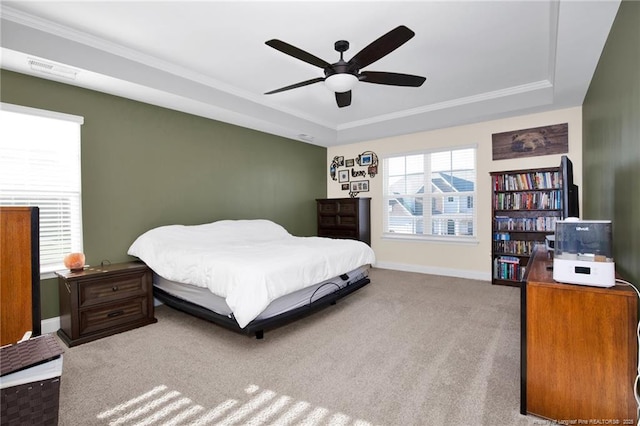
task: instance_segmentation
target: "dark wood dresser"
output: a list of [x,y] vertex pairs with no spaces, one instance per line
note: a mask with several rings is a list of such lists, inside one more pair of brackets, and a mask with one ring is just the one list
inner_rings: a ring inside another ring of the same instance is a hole
[[637,420],[634,393],[638,348],[636,334],[638,297],[634,289],[625,285],[604,288],[555,282],[552,277],[552,261],[544,245],[537,245],[529,265],[525,284],[521,289],[522,328],[521,343],[521,414],[532,414],[563,424],[600,424],[635,425]]
[[105,266],[88,268],[78,272],[64,271],[55,272],[58,277],[61,327],[58,331],[59,337],[70,347],[155,322],[152,288],[152,271],[143,262],[129,262]]
[[323,237],[351,239],[360,240],[371,246],[370,213],[370,198],[337,198],[333,199],[317,199],[317,204],[318,236]]

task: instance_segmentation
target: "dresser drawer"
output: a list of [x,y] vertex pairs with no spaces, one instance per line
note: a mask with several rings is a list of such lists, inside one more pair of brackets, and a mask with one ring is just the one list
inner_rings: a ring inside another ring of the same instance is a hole
[[323,215],[319,217],[319,223],[321,227],[344,227],[357,228],[357,218],[353,216],[344,216],[340,215],[328,216],[323,216]]
[[358,234],[357,230],[341,229],[334,229],[330,230],[322,230],[318,232],[318,237],[339,238],[354,239],[358,239]]
[[79,331],[80,335],[97,332],[137,321],[142,320],[147,317],[147,303],[148,299],[145,297],[138,297],[122,302],[102,305],[80,311],[80,327]]
[[335,202],[320,202],[322,203],[318,203],[318,213],[320,214],[329,215],[333,215],[338,213],[339,209],[339,204]]
[[145,273],[140,273],[136,275],[130,274],[120,278],[112,277],[102,279],[90,280],[80,283],[79,288],[79,304],[80,308],[101,303],[105,303],[135,296],[145,294],[146,290],[144,279]]
[[358,204],[354,201],[349,201],[345,202],[341,202],[339,205],[339,211],[338,213],[343,216],[346,215],[356,215],[357,213],[357,208]]
[[318,203],[318,209],[320,214],[329,215],[333,215],[337,214],[344,215],[357,215],[357,209],[358,203],[352,200],[342,200],[340,201],[336,201],[324,202]]

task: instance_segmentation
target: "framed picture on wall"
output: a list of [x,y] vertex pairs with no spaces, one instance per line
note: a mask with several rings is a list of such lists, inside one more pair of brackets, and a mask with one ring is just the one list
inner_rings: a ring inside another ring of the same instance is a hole
[[372,164],[372,155],[369,153],[365,153],[360,156],[360,165],[363,166],[368,166]]
[[349,182],[349,170],[339,170],[338,173],[338,180],[340,183],[345,182]]
[[369,181],[367,180],[363,180],[359,181],[352,181],[350,184],[350,192],[368,192],[369,190]]
[[349,188],[349,183],[346,183],[342,184],[341,189],[343,190],[347,190],[348,192]]
[[562,123],[553,125],[492,134],[492,146],[493,160],[497,160],[537,156],[557,154],[568,152],[568,123]]
[[354,159],[352,158],[353,159],[349,159],[345,160],[345,166],[348,167],[353,167],[354,165]]

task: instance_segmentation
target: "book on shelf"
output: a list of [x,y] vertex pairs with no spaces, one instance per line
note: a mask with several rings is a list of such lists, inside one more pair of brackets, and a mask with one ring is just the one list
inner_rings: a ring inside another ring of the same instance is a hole
[[499,191],[535,190],[542,189],[552,189],[560,187],[559,173],[556,171],[539,172],[530,172],[506,174],[494,175],[494,190]]
[[529,192],[497,193],[495,197],[494,208],[497,210],[555,210],[561,208],[561,191],[557,190],[549,190],[551,191]]
[[512,281],[522,281],[526,273],[526,266],[520,266],[518,258],[506,256],[500,256],[494,259],[494,270],[493,272],[494,278]]
[[518,264],[520,263],[520,259],[518,257],[512,256],[500,256],[497,258],[498,262],[511,263]]
[[[494,231],[541,231],[545,232],[549,231],[551,232],[555,231],[555,223],[561,219],[557,216],[516,217],[501,216],[495,216],[494,221]],[[497,240],[502,238],[493,238]]]
[[529,256],[532,252],[535,245],[541,242],[537,241],[515,240],[494,240],[493,243],[494,252],[499,253],[505,253],[509,254],[525,256]]

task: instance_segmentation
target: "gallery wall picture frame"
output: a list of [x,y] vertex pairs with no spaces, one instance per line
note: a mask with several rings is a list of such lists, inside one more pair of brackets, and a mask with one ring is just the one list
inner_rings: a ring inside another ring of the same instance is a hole
[[350,192],[354,193],[363,192],[369,192],[369,180],[362,180],[358,181],[352,181],[350,184]]
[[341,187],[342,190],[344,190],[348,191],[349,189],[349,183],[343,183]]
[[551,125],[492,134],[492,146],[493,160],[497,160],[548,155],[568,153],[568,123],[563,123]]
[[345,182],[349,182],[349,176],[350,174],[348,169],[343,169],[345,170],[339,170],[338,173],[338,181],[341,183]]
[[345,160],[345,166],[348,167],[353,167],[355,163],[353,158]]
[[373,155],[370,153],[364,153],[360,155],[360,165],[363,166],[368,166],[372,164],[373,160]]

